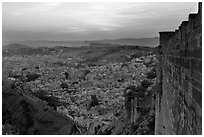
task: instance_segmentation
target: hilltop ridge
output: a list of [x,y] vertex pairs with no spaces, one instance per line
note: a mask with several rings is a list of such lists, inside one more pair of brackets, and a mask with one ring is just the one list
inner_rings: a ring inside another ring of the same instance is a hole
[[[31,47],[53,47],[57,46],[72,47],[77,47],[88,46],[92,44],[92,43],[103,44],[109,44],[121,46],[128,45],[137,46],[141,46],[154,47],[158,46],[159,42],[159,38],[158,37],[154,37],[152,38],[126,38],[112,39],[94,40],[89,40],[73,41],[65,40],[61,41],[45,40],[36,40],[30,41],[32,40],[26,41],[11,41],[3,42],[3,44],[4,46],[12,44],[16,44],[25,45]],[[95,46],[97,46],[96,44]]]

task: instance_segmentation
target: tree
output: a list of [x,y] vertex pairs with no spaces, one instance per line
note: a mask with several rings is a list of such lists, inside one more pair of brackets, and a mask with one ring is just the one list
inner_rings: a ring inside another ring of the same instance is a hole
[[94,107],[99,104],[99,102],[96,96],[97,95],[91,95],[91,100],[90,107],[88,108]]

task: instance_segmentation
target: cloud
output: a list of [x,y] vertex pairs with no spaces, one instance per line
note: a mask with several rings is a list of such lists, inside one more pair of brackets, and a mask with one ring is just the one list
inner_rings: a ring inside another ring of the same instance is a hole
[[79,34],[83,34],[88,31],[88,30],[84,28],[74,27],[69,27],[67,28],[61,29],[56,31],[55,33],[58,34],[67,34],[74,33]]
[[11,14],[15,15],[19,16],[17,15],[22,15],[24,13],[22,12],[12,12]]
[[4,7],[10,6],[11,8],[12,6],[12,9],[8,9],[8,11],[5,7],[4,10],[5,10],[12,15],[16,15],[19,16],[17,15],[30,14],[38,14],[40,12],[45,12],[51,10],[56,7],[60,5],[61,4],[57,2],[49,3],[41,2],[43,3],[27,3],[24,2],[20,3],[4,3],[5,6]]
[[60,3],[56,2],[54,3],[42,3],[32,8],[28,9],[28,12],[43,12],[48,11],[60,5]]
[[[73,22],[67,22],[70,24],[74,23],[75,24],[79,24],[85,26],[90,29],[95,30],[99,29],[97,30],[113,30],[117,28],[119,28],[123,26],[121,23],[123,19],[124,15],[120,14],[120,11],[123,9],[127,9],[135,6],[131,5],[123,4],[124,6],[123,8],[122,4],[110,3],[112,4],[104,3],[81,3],[77,5],[75,4],[74,4],[70,6],[71,8],[65,8],[61,7],[62,8],[54,13],[55,15],[60,17],[60,16],[68,20],[68,19]],[[61,5],[65,7],[66,5],[62,4]]]
[[[101,35],[102,38],[107,37],[109,38],[114,37],[137,37],[135,36],[143,37],[152,36],[152,34],[156,34],[160,31],[167,28],[171,29],[175,29],[179,25],[182,20],[185,20],[188,15],[192,10],[191,10],[193,6],[196,7],[197,3],[156,3],[146,3],[140,2],[136,3],[124,3],[126,2],[110,3],[93,2],[87,3],[75,3],[71,2],[65,3],[32,2],[34,3],[27,2],[16,3],[10,2],[12,3],[3,3],[3,11],[2,13],[3,17],[2,19],[4,34],[7,32],[11,33],[13,31],[20,31],[21,33],[28,32],[25,34],[30,34],[29,36],[33,35],[37,35],[37,32],[45,34],[51,33],[57,37],[58,35],[62,36],[71,35],[77,36],[78,33],[79,38],[83,36],[92,39],[97,37],[98,39]],[[194,7],[193,10],[197,10]]]
[[65,28],[64,31],[69,32],[79,33],[80,32],[86,32],[87,30],[83,28],[76,27],[73,27],[69,28]]

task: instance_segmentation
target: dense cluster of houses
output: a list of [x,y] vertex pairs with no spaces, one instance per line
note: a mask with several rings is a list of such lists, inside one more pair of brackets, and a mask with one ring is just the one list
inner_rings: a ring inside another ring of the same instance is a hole
[[[57,106],[56,110],[61,113],[70,117],[82,124],[88,127],[90,123],[96,119],[102,121],[107,124],[114,121],[117,117],[117,115],[122,109],[124,105],[124,101],[123,90],[128,86],[132,85],[136,86],[139,85],[142,80],[146,79],[146,75],[152,68],[151,64],[154,66],[156,62],[156,57],[153,55],[143,57],[135,58],[128,62],[108,62],[102,65],[88,66],[85,62],[82,67],[76,67],[80,62],[84,62],[86,60],[81,56],[69,55],[69,57],[48,55],[41,56],[37,55],[33,56],[21,56],[3,57],[3,67],[4,65],[3,74],[9,74],[14,73],[20,75],[36,74],[40,74],[40,77],[37,79],[32,81],[26,82],[25,87],[31,89],[33,93],[42,90],[48,92],[50,96],[56,97],[62,102],[67,102],[60,106]],[[94,106],[90,106],[91,98],[93,95],[97,97],[98,101],[98,105]]]

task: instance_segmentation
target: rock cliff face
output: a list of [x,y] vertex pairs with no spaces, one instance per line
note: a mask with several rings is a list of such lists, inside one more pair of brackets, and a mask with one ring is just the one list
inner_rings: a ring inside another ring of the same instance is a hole
[[16,88],[13,82],[8,80],[3,82],[2,93],[3,113],[2,111],[3,124],[8,123],[15,126],[19,131],[19,134],[35,134],[33,135],[44,134],[48,135],[51,134],[58,134],[56,135],[63,134],[80,134],[83,130],[82,131],[79,129],[77,124],[71,119],[62,115],[51,109],[51,107],[47,106],[46,103],[40,100],[28,93],[22,92]]
[[183,21],[181,25],[178,30],[170,32],[160,32],[160,48],[158,58],[160,58],[160,62],[159,66],[157,70],[157,82],[160,87],[158,90],[156,97],[156,117],[155,134],[202,134],[202,3],[199,3],[199,9],[197,14],[189,14],[189,21]]

